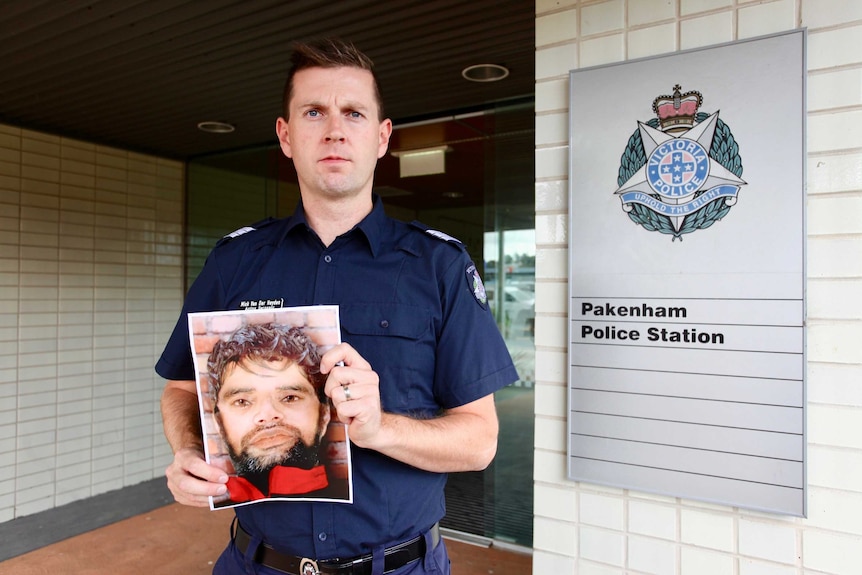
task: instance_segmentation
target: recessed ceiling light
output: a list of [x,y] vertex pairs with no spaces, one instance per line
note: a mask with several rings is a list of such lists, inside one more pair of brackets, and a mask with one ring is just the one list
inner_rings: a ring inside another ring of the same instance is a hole
[[506,67],[494,64],[480,64],[470,66],[462,70],[462,76],[469,81],[480,82],[492,82],[501,80],[505,78],[509,75],[509,71]]
[[204,121],[197,124],[197,128],[204,132],[215,133],[230,133],[235,131],[235,126],[229,123],[218,121]]

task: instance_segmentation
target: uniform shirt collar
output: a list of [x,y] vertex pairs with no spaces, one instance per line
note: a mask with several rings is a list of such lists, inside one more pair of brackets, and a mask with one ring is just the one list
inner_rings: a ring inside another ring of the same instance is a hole
[[[386,218],[382,200],[374,193],[372,199],[373,204],[371,212],[351,230],[343,235],[347,235],[356,231],[360,232],[365,236],[372,254],[375,258],[379,250],[383,235]],[[293,214],[288,220],[282,240],[299,227],[303,229],[312,229],[308,225],[301,198]]]

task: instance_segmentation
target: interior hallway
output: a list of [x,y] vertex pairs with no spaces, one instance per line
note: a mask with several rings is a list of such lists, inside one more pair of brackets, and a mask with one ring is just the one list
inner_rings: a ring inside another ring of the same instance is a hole
[[[174,503],[84,533],[0,562],[0,575],[41,575],[50,574],[77,575],[210,575],[213,564],[225,545],[233,513],[229,512],[187,507]],[[447,539],[454,575],[530,575],[532,559],[530,555],[469,544]]]

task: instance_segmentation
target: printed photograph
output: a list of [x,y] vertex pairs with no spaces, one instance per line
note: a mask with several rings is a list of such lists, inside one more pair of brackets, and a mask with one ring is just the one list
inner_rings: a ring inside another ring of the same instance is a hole
[[210,498],[210,509],[232,507],[274,500],[307,500],[352,503],[352,483],[350,453],[346,427],[338,421],[324,392],[326,377],[319,370],[321,355],[341,341],[338,306],[307,306],[301,307],[193,313],[188,316],[191,345],[193,352],[206,460],[228,472],[228,493],[220,498]]

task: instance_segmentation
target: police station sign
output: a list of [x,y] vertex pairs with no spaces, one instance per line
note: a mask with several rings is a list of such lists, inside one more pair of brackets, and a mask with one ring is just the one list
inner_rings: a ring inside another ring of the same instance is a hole
[[[678,331],[656,326],[646,327],[645,337],[641,337],[642,329],[633,328],[626,329],[614,324],[604,323],[598,326],[587,323],[580,325],[582,339],[635,341],[697,343],[701,344],[714,343],[723,344],[725,339],[724,334],[720,332],[706,333],[698,333],[696,328],[684,327]],[[686,307],[651,306],[644,303],[639,305],[629,306],[616,304],[581,301],[581,315],[599,317],[604,319],[616,317],[639,317],[676,318],[685,319],[689,316]]]
[[570,75],[570,196],[569,427],[568,472],[571,479],[793,515],[805,515],[805,258],[804,193],[805,31],[794,32],[609,66],[573,71]]

